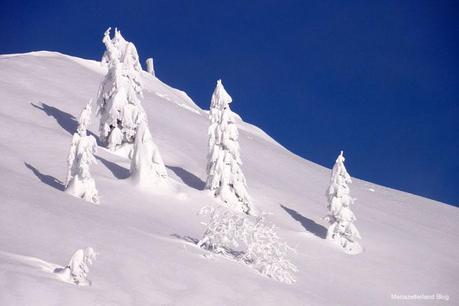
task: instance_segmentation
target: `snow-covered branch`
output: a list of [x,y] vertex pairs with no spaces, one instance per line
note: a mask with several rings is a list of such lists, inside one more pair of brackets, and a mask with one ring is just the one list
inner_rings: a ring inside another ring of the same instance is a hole
[[291,283],[295,282],[294,273],[298,271],[295,265],[288,260],[288,254],[295,251],[281,240],[277,234],[275,226],[267,222],[264,215],[254,218],[241,213],[236,212],[220,205],[213,207],[204,207],[200,212],[201,215],[205,215],[209,217],[209,222],[205,223],[206,229],[202,238],[198,243],[199,247],[204,248],[212,252],[236,259],[242,261],[256,269],[262,274],[266,276],[285,283]]

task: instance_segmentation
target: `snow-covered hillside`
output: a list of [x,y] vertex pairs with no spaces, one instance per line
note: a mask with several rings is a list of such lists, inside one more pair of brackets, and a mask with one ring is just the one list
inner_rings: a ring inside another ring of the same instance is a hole
[[[352,185],[352,195],[358,199],[353,209],[358,219],[356,223],[362,235],[363,254],[355,256],[346,255],[325,240],[327,223],[321,219],[327,213],[325,192],[329,184],[330,170],[303,159],[286,150],[258,128],[244,122],[239,123],[241,155],[249,192],[257,209],[273,213],[268,219],[278,226],[280,236],[298,251],[290,260],[299,268],[294,285],[287,285],[265,277],[246,265],[217,256],[209,257],[193,243],[201,238],[204,228],[197,213],[201,207],[214,203],[214,199],[204,190],[208,122],[207,115],[183,92],[170,87],[151,75],[144,73],[144,103],[153,137],[161,152],[170,178],[176,182],[177,191],[173,193],[143,193],[129,183],[129,160],[100,147],[96,155],[98,163],[91,170],[99,191],[101,204],[97,206],[64,193],[63,188],[66,172],[66,160],[72,136],[77,126],[76,118],[89,99],[94,98],[105,71],[99,63],[52,52],[34,52],[0,57],[0,305],[372,305],[411,304],[406,301],[391,300],[391,294],[449,294],[449,303],[442,300],[415,300],[413,304],[459,304],[459,263],[459,212],[457,208],[355,179]],[[59,281],[48,271],[57,265],[66,265],[75,250],[92,246],[99,254],[90,272],[92,286],[82,287]],[[94,117],[88,131],[98,135],[98,120]],[[349,155],[345,164],[352,175],[352,165],[359,162]],[[335,156],[330,156],[331,167]]]

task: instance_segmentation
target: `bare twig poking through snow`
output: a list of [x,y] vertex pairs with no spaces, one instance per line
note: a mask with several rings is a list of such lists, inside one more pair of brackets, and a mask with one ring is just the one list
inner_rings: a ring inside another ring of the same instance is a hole
[[330,185],[327,191],[328,207],[329,213],[325,218],[330,224],[327,234],[327,239],[334,241],[347,253],[352,254],[358,254],[363,250],[356,239],[362,239],[359,232],[353,223],[356,219],[356,218],[350,207],[354,200],[350,195],[350,189],[348,185],[353,182],[344,165],[345,159],[343,155],[343,151],[341,151],[332,170]]
[[91,117],[91,100],[82,111],[79,120],[79,125],[76,133],[74,133],[71,146],[68,157],[68,170],[66,182],[66,192],[73,195],[73,196],[82,198],[87,201],[97,204],[99,203],[99,196],[95,184],[95,182],[90,173],[89,169],[91,164],[96,163],[94,155],[97,146],[95,138],[91,135],[87,135],[86,129]]
[[228,209],[222,206],[216,207],[205,207],[201,209],[200,214],[209,216],[210,220],[206,224],[206,229],[202,238],[197,245],[210,251],[219,254],[235,259],[240,260],[256,269],[262,274],[279,281],[292,284],[295,280],[293,274],[298,271],[295,265],[287,259],[288,254],[295,251],[280,239],[276,232],[275,226],[267,223],[264,215],[254,218]]
[[251,204],[247,190],[246,180],[241,168],[242,164],[239,149],[239,139],[238,130],[234,119],[234,115],[229,106],[232,101],[231,96],[227,93],[220,80],[218,80],[212,97],[209,116],[210,124],[208,131],[208,144],[209,150],[208,155],[206,188],[211,190],[214,196],[218,197],[229,207],[238,211],[254,215],[254,209]]
[[92,265],[97,255],[94,250],[90,246],[84,250],[79,248],[72,256],[67,266],[63,268],[56,269],[54,272],[64,281],[72,283],[77,285],[84,286],[90,285],[92,283],[88,280],[89,266]]

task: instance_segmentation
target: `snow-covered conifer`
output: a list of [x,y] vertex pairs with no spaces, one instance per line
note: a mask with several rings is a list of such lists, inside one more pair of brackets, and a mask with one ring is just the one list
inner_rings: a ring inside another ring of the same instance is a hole
[[355,216],[350,207],[354,200],[350,195],[350,189],[348,185],[353,182],[344,165],[345,158],[342,150],[332,170],[329,188],[327,190],[328,207],[329,213],[325,218],[330,224],[327,234],[327,239],[336,241],[348,253],[356,252],[360,247],[356,240],[357,238],[362,239],[359,232],[353,223],[356,219]]
[[148,58],[146,61],[147,72],[153,75],[154,76],[155,76],[155,72],[154,67],[153,58]]
[[146,119],[138,126],[133,149],[130,169],[131,177],[134,181],[135,184],[142,185],[147,187],[158,182],[167,177],[167,172],[158,149],[151,136]]
[[68,157],[68,169],[66,181],[66,192],[75,196],[82,198],[87,201],[97,204],[99,203],[99,198],[94,179],[92,177],[89,170],[91,164],[96,163],[94,155],[97,146],[95,138],[91,135],[87,135],[87,126],[89,123],[91,115],[91,102],[86,105],[86,106],[81,113],[78,127],[72,138],[72,142]]
[[77,285],[84,286],[91,284],[87,277],[89,272],[89,266],[93,264],[93,263],[96,258],[96,254],[93,248],[89,247],[84,250],[79,248],[72,256],[70,260],[68,265],[63,269],[56,269],[55,271],[59,276],[62,280],[73,283]]
[[248,214],[254,214],[254,209],[251,204],[247,190],[246,180],[241,168],[242,164],[239,149],[238,131],[235,122],[234,115],[229,106],[232,101],[231,97],[226,91],[220,79],[217,84],[212,96],[210,111],[209,115],[210,123],[208,134],[209,138],[208,143],[209,150],[208,155],[206,188],[208,188],[215,196],[220,198],[226,205],[238,211]]
[[[114,37],[110,39],[110,28],[104,33],[103,42],[107,48],[102,59],[102,63],[107,66],[108,71],[99,88],[97,103],[98,108],[97,112],[100,117],[100,124],[99,128],[101,141],[106,144],[111,149],[115,149],[125,143],[134,143],[136,130],[139,123],[139,118],[143,115],[144,111],[141,105],[141,99],[143,98],[141,77],[140,73],[142,69],[139,60],[138,54],[134,44],[125,40],[119,31],[115,29]],[[112,137],[112,133],[117,134]]]
[[262,274],[282,282],[291,283],[295,281],[293,273],[298,271],[295,265],[290,262],[287,257],[289,253],[293,251],[287,244],[280,239],[276,232],[275,226],[267,223],[264,214],[252,220],[250,216],[226,208],[221,205],[214,207],[204,207],[200,213],[204,215],[208,215],[210,219],[206,225],[206,229],[202,238],[197,244],[199,247],[204,248],[214,253],[221,254],[242,261],[256,269]]

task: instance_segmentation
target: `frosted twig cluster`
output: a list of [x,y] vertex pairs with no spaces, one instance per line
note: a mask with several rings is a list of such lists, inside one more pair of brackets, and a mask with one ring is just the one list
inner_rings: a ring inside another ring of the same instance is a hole
[[279,238],[274,225],[267,223],[264,214],[256,218],[232,211],[220,205],[213,207],[205,207],[201,209],[200,214],[209,216],[209,222],[205,224],[206,228],[202,239],[198,242],[198,246],[218,254],[242,261],[256,269],[262,274],[279,281],[287,283],[292,283],[295,281],[293,273],[298,271],[295,265],[288,260],[287,255],[295,251]]

